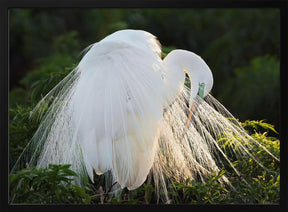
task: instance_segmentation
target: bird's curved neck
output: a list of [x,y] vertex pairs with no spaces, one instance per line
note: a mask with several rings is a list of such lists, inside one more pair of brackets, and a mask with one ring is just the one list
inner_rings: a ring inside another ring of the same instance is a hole
[[190,79],[191,84],[190,103],[197,95],[199,90],[199,86],[204,84],[206,86],[202,88],[201,93],[202,98],[208,94],[212,88],[213,84],[213,77],[209,67],[201,57],[197,55],[192,52],[184,50],[173,50],[164,58],[163,62],[167,70],[167,85],[173,89],[173,95],[178,94],[184,86],[185,74],[186,73],[188,74]]
[[213,83],[213,77],[209,67],[201,57],[197,55],[192,52],[184,50],[175,50],[171,52],[163,59],[164,63],[169,70],[168,69],[168,74],[171,74],[172,77],[180,75],[185,72],[189,75],[191,83],[191,98],[195,98],[197,96],[199,89],[199,85],[203,83],[205,84],[205,88],[203,92],[203,97],[207,95],[210,90],[212,89]]

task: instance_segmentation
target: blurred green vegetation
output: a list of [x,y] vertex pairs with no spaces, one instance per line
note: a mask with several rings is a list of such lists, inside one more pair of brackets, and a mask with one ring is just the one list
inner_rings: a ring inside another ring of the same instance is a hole
[[[81,59],[80,54],[83,49],[89,45],[98,41],[114,31],[128,28],[145,30],[157,36],[163,46],[164,56],[174,48],[180,48],[192,51],[200,55],[211,68],[214,78],[212,93],[236,118],[240,120],[247,131],[257,140],[275,155],[279,157],[279,142],[278,137],[280,114],[279,110],[280,100],[279,84],[280,14],[278,9],[11,9],[9,21],[10,25],[10,73],[9,116],[10,120],[9,131],[9,163],[11,168],[33,135],[39,123],[33,122],[29,119],[30,112],[37,102],[72,70]],[[247,185],[229,170],[223,170],[220,175],[224,173],[230,175],[231,182],[235,189],[229,189],[215,183],[219,177],[215,175],[204,184],[188,179],[185,184],[174,182],[178,192],[171,194],[175,203],[278,203],[280,184],[279,164],[265,154],[259,147],[255,147],[260,161],[273,172],[265,171],[251,159],[247,158],[242,161],[235,161],[235,165],[252,184]],[[152,185],[145,183],[131,194],[125,189],[121,199],[114,198],[111,200],[94,196],[93,186],[90,181],[82,190],[73,186],[69,180],[75,174],[69,171],[69,166],[62,167],[54,165],[45,170],[38,170],[32,167],[10,176],[10,190],[15,202],[23,203],[37,201],[41,203],[95,203],[99,202],[110,203],[155,203],[155,192]],[[49,193],[43,188],[52,188],[56,188]],[[51,182],[52,178],[58,180],[52,186]]]
[[[46,75],[55,68],[53,64],[59,60],[63,62],[58,68],[61,75],[64,67],[71,66],[80,62],[80,52],[89,45],[98,41],[117,30],[129,28],[145,30],[157,36],[163,46],[171,46],[192,51],[200,55],[211,68],[214,78],[214,85],[211,93],[237,117],[242,121],[249,119],[265,120],[272,124],[279,130],[280,103],[279,78],[280,73],[279,66],[280,42],[280,9],[173,9],[33,9],[10,9],[10,90],[20,92],[19,87],[25,90],[29,89],[33,84],[33,80],[22,81],[28,72],[34,71]],[[50,66],[44,67],[40,70],[43,59],[48,62]],[[48,90],[44,89],[43,95]],[[13,104],[14,99],[10,98]]]

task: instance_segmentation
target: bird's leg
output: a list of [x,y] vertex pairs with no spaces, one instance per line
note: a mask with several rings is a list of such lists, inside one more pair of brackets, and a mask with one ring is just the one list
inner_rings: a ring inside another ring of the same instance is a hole
[[194,106],[191,106],[189,116],[188,114],[188,118],[186,122],[185,127],[183,134],[184,135],[185,135],[188,129],[188,127],[192,118],[194,110]]
[[98,190],[98,192],[100,196],[100,203],[103,204],[104,204],[105,195],[104,197],[104,195],[105,193],[101,185]]
[[189,125],[189,124],[193,114],[194,109],[192,106],[190,109],[190,113],[189,113],[187,121],[186,120],[186,125],[185,126],[187,130]]
[[[186,122],[186,123],[183,135],[185,135],[188,129],[188,127],[193,115],[193,113],[195,110],[195,106],[196,105],[192,104],[190,110],[190,114],[189,112],[188,118]],[[205,83],[199,83],[198,91],[198,95],[202,100],[204,97],[204,93]]]
[[[151,175],[152,177],[151,171],[150,171],[147,178],[147,185],[150,185],[152,180],[152,179]],[[149,191],[145,190],[145,194],[144,198],[146,203],[148,204],[148,192]]]
[[128,195],[128,201],[132,199],[132,194],[133,194],[131,190],[129,190]]

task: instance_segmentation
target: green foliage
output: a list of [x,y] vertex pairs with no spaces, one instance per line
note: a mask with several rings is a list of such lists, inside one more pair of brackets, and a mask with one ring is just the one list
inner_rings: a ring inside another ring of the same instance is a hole
[[15,108],[9,108],[9,156],[10,168],[13,166],[20,155],[36,130],[37,128],[39,123],[30,121],[29,118],[31,110],[32,110],[31,107],[26,107],[17,105]]
[[168,53],[177,48],[173,46],[162,46],[161,49],[162,47],[161,58],[164,59],[167,55]]
[[242,125],[245,129],[246,130],[251,134],[253,134],[255,132],[264,132],[262,131],[273,133],[277,135],[278,133],[274,128],[274,126],[268,123],[264,122],[264,120],[257,121],[255,120],[246,120]]
[[60,204],[66,203],[75,204],[89,204],[91,200],[90,196],[86,194],[85,190],[83,188],[72,183],[73,177],[77,176],[77,174],[69,169],[70,165],[51,165],[46,169],[38,169],[32,168],[24,169],[14,174],[10,174],[10,189],[11,203],[23,203]]
[[[220,96],[220,101],[226,102],[225,105],[229,110],[233,114],[240,119],[244,120],[249,119],[257,119],[257,117],[264,117],[279,128],[279,122],[278,122],[280,114],[280,68],[279,59],[268,55],[252,59],[249,65],[238,68],[235,69],[235,77],[223,84],[223,91]],[[257,109],[255,109],[255,105],[257,105]]]
[[56,37],[54,41],[55,45],[55,54],[45,58],[39,58],[37,61],[37,69],[33,70],[22,79],[20,83],[26,87],[31,90],[31,102],[35,103],[40,100],[43,94],[46,94],[56,85],[69,73],[77,66],[72,64],[74,64],[74,57],[69,53],[69,49],[73,49],[73,46],[77,46],[77,43],[74,38],[75,33],[68,33],[68,34]]
[[229,203],[231,200],[228,195],[228,190],[220,185],[218,181],[225,172],[226,171],[222,170],[216,175],[214,172],[214,176],[208,179],[209,180],[205,183],[197,182],[194,180],[187,179],[185,183],[174,182],[179,194],[181,200],[181,203],[204,204],[216,204],[214,203],[221,204]]
[[[257,153],[256,155],[257,161],[261,163],[261,165],[254,160],[246,157],[242,160],[237,161],[236,168],[239,169],[243,176],[248,182],[253,182],[248,185],[243,182],[233,184],[235,187],[235,196],[236,200],[241,198],[241,202],[248,203],[275,203],[279,202],[280,182],[280,163],[272,157],[268,155],[266,151],[261,147],[254,144],[253,147],[253,151]],[[280,143],[278,139],[274,137],[267,137],[267,133],[270,131],[275,132],[275,129],[270,125],[262,121],[247,121],[242,124],[246,127],[252,127],[259,128],[259,126],[268,130],[263,133],[255,132],[251,136],[275,156],[280,159]],[[261,166],[263,164],[264,168]]]
[[18,87],[9,92],[9,104],[10,108],[18,107],[17,106],[17,104],[26,104],[24,105],[28,104],[28,103],[27,99],[28,101],[29,96],[28,92],[24,89],[22,88],[18,88]]
[[[96,182],[95,182],[89,186],[91,197],[91,201],[96,204],[149,204],[153,204],[157,202],[154,189],[153,184],[147,182],[143,183],[140,187],[132,191],[130,191],[126,188],[124,188],[120,196],[115,196],[111,198],[103,189],[103,187],[98,185],[104,185],[105,183],[106,182],[102,181],[101,176],[94,176],[94,182],[96,177]],[[95,188],[99,188],[97,189],[95,191]]]
[[71,64],[68,68],[67,66],[69,62],[66,62],[65,59],[69,59],[68,57],[62,56],[57,55],[49,58],[46,58],[50,61],[54,61],[49,64],[48,62],[47,66],[43,66],[27,75],[21,82],[26,85],[29,86],[30,84],[31,94],[31,100],[29,100],[33,103],[37,103],[43,96],[43,94],[46,94],[62,80],[66,75],[72,71],[75,66],[71,66]]
[[59,35],[54,38],[53,37],[53,42],[52,46],[53,56],[54,54],[61,55],[65,55],[76,56],[79,54],[78,49],[82,48],[79,42],[79,39],[77,39],[78,34],[77,31],[70,31]]
[[260,203],[261,204],[268,204],[275,203],[279,204],[280,200],[280,174],[267,176],[265,171],[262,176],[260,175],[256,177],[253,177],[251,183],[247,185],[247,184],[242,181],[237,181],[239,182],[234,184],[235,188],[235,189],[231,191],[230,195],[233,200],[233,202],[237,203],[252,204]]
[[[205,203],[214,204],[229,204],[233,203],[238,204],[246,204],[259,203],[264,204],[279,203],[280,199],[280,164],[273,157],[269,156],[265,150],[256,144],[252,144],[253,148],[251,151],[256,152],[256,158],[259,163],[258,163],[253,159],[248,156],[242,157],[238,157],[233,163],[235,168],[242,174],[240,178],[232,169],[225,166],[227,168],[221,170],[218,174],[208,179],[206,183],[196,182],[193,180],[187,179],[185,184],[177,182],[175,183],[181,202],[188,203],[207,204]],[[255,131],[251,136],[278,158],[280,157],[279,140],[273,137],[267,137],[267,132],[261,133]],[[246,127],[254,127],[258,129],[260,126],[273,132],[275,132],[273,126],[263,121],[245,121],[245,123],[241,123]],[[215,182],[225,173],[228,176],[231,186],[225,186]],[[229,156],[229,150],[224,153]]]
[[70,54],[71,48],[74,51],[79,44],[75,38],[76,34],[74,31],[54,38],[54,44],[53,46],[55,54],[45,58],[39,58],[37,61],[37,68],[31,71],[19,82],[23,88],[16,88],[10,91],[9,96],[9,146],[10,150],[9,154],[10,168],[14,165],[19,156],[33,135],[39,124],[39,122],[30,120],[29,116],[33,108],[44,95],[45,95],[69,73],[70,73],[76,65],[73,65],[74,59],[72,52]]

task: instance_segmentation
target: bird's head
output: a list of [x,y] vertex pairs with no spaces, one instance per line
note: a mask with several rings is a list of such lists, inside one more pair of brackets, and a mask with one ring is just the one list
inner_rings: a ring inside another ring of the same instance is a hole
[[[168,74],[171,74],[170,81],[181,79],[183,80],[183,76],[185,72],[189,76],[191,84],[191,91],[189,103],[191,104],[193,102],[197,95],[203,99],[211,90],[213,85],[213,76],[211,70],[202,58],[194,53],[189,51],[177,49],[172,51],[165,57],[163,62],[167,68]],[[169,83],[172,84],[178,84],[176,83]]]

